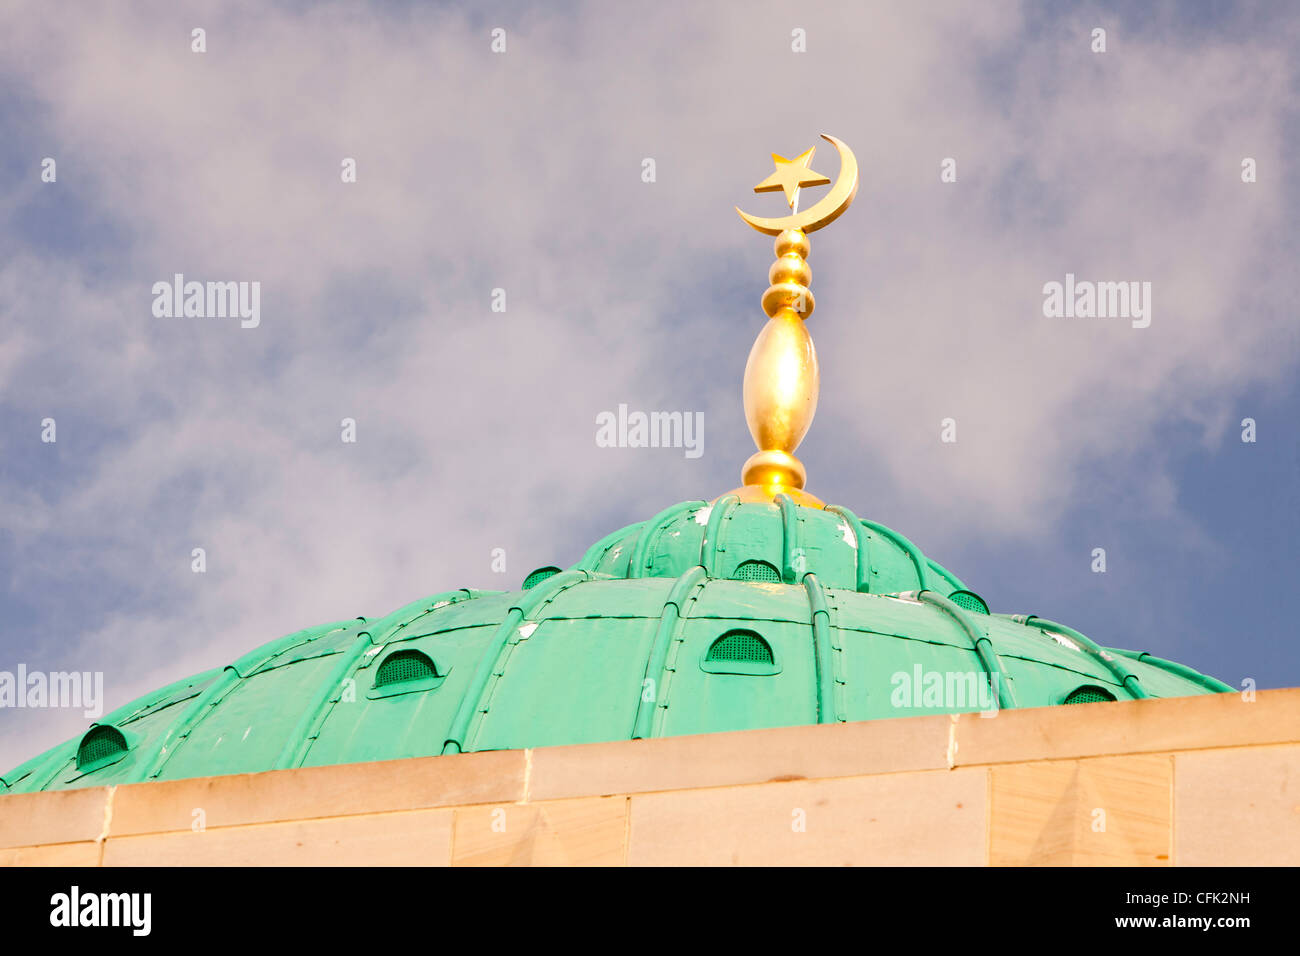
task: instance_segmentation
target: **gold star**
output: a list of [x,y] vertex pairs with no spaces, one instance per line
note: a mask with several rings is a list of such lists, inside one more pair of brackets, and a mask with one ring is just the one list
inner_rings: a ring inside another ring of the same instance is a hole
[[755,193],[784,190],[788,204],[793,211],[796,207],[801,186],[829,185],[831,181],[828,177],[809,169],[816,147],[813,147],[793,159],[788,159],[777,154],[771,154],[776,167],[774,172],[754,188]]

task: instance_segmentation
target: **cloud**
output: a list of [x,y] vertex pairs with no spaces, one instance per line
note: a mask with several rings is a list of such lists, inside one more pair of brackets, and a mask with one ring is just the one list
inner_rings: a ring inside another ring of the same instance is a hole
[[[740,369],[755,334],[770,246],[735,219],[732,202],[768,209],[748,188],[767,174],[766,152],[798,153],[825,129],[856,148],[864,177],[854,210],[811,242],[818,311],[810,322],[824,362],[821,413],[803,449],[814,491],[860,510],[903,509],[908,535],[1011,543],[1057,526],[1098,467],[1149,471],[1152,434],[1173,420],[1223,433],[1222,396],[1287,374],[1284,250],[1296,239],[1282,196],[1291,29],[1189,37],[1107,16],[1112,52],[1089,52],[1090,13],[1045,23],[1012,7],[800,9],[793,25],[784,5],[531,8],[489,24],[470,8],[216,5],[193,14],[159,2],[55,16],[36,3],[0,13],[0,72],[25,108],[10,113],[22,175],[0,199],[14,253],[0,267],[6,449],[24,462],[0,481],[8,590],[40,632],[2,645],[33,667],[107,669],[110,705],[313,622],[387,611],[420,595],[460,586],[513,587],[532,566],[575,561],[589,542],[674,500],[726,492],[750,449],[739,409]],[[705,411],[705,457],[595,448],[594,415],[620,404]],[[1065,275],[1153,282],[1153,325],[1043,318],[1041,286]],[[153,318],[149,286],[179,271],[193,279],[261,281],[263,320],[255,331],[228,320]],[[18,762],[48,725],[26,714],[6,716],[0,755]],[[1178,519],[1167,475],[1155,473],[1139,492]],[[31,171],[45,154],[59,159],[59,184],[38,186]],[[41,416],[60,419],[58,448],[33,443]],[[35,217],[54,233],[51,248],[17,225]],[[790,26],[808,30],[809,54],[790,53]],[[1257,158],[1260,182],[1240,183],[1241,156]],[[939,421],[957,418],[959,443],[939,444]],[[508,53],[491,54],[488,30],[507,28]],[[939,161],[957,158],[958,183],[939,183]],[[507,548],[508,574],[490,573],[491,548]],[[192,26],[207,29],[208,53],[189,52]],[[338,440],[342,417],[359,422],[355,446]],[[191,548],[207,549],[209,572],[190,573]],[[358,183],[340,183],[342,158],[357,159]],[[641,182],[642,158],[656,158],[657,183]],[[492,289],[507,290],[507,312],[489,310]]]

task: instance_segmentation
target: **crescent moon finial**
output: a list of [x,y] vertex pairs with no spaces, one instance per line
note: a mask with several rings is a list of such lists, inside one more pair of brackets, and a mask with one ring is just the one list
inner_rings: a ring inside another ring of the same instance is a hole
[[[753,228],[762,233],[775,236],[787,229],[798,229],[806,234],[821,229],[843,214],[855,198],[859,183],[857,162],[851,148],[835,137],[823,133],[821,137],[831,143],[839,155],[841,163],[840,173],[830,191],[815,204],[802,212],[779,218],[768,218],[753,216],[736,207],[741,218]],[[793,160],[785,160],[773,153],[777,168],[772,175],[755,187],[755,192],[774,190],[785,182],[795,181],[796,176],[804,180],[793,188],[794,197],[790,196],[791,190],[787,188],[787,196],[793,206],[800,185],[804,186],[824,184],[829,180],[807,169],[807,163],[799,164],[806,157],[811,158],[812,149]]]
[[[858,166],[852,151],[839,139],[823,133],[840,156],[841,167],[838,178],[824,197],[805,211],[779,218],[759,218],[736,208],[742,219],[757,231],[777,237],[774,248],[777,258],[769,272],[770,285],[762,296],[762,306],[769,319],[752,346],[745,372],[743,394],[746,419],[758,450],[742,467],[742,486],[732,492],[747,501],[770,501],[782,493],[800,504],[823,508],[824,502],[803,490],[807,472],[795,454],[815,415],[819,391],[819,368],[815,349],[805,323],[816,305],[810,289],[811,271],[806,260],[811,249],[806,234],[830,224],[844,212],[855,198],[858,186]],[[810,168],[814,149],[809,149],[792,160],[773,154],[776,170],[754,188],[756,192],[783,190],[792,209],[796,208],[800,188],[827,184],[831,181]]]

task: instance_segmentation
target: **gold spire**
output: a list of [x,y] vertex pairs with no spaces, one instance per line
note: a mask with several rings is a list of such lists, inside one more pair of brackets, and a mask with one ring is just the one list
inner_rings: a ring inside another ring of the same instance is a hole
[[[816,307],[810,288],[811,270],[806,260],[811,248],[806,234],[826,226],[844,212],[855,197],[858,184],[857,163],[850,149],[837,138],[822,136],[836,148],[842,162],[839,176],[828,194],[806,211],[777,219],[756,218],[736,208],[742,219],[758,231],[777,237],[773,248],[777,257],[769,272],[770,285],[762,296],[762,306],[769,319],[752,347],[745,370],[743,397],[747,422],[758,449],[742,467],[742,487],[732,491],[746,501],[769,501],[782,492],[801,504],[822,508],[824,502],[803,490],[807,478],[804,466],[794,455],[815,415],[819,391],[819,370],[815,348],[804,323]],[[796,211],[800,187],[831,182],[809,168],[815,147],[790,161],[773,153],[776,171],[754,188],[756,192],[784,190],[791,208]]]

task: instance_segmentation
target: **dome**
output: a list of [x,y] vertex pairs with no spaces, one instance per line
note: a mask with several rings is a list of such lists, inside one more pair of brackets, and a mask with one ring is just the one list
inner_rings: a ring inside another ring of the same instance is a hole
[[841,174],[827,198],[795,213],[800,188],[831,181],[809,170],[813,149],[790,161],[773,153],[776,169],[754,192],[784,190],[793,215],[774,220],[739,213],[754,230],[776,237],[762,307],[768,318],[749,352],[741,395],[756,451],[741,468],[742,486],[716,500],[683,502],[601,539],[569,570],[549,566],[528,574],[518,592],[449,591],[417,601],[378,619],[360,618],[309,628],[254,650],[227,666],[174,683],[108,714],[84,734],[0,777],[0,790],[35,791],[460,753],[951,713],[1225,692],[1232,688],[1188,668],[1141,653],[1101,647],[1069,627],[1029,614],[996,614],[956,576],[926,557],[904,536],[806,492],[806,468],[795,455],[819,404],[820,370],[807,322],[813,312],[808,234],[838,219],[857,193],[857,164],[844,142],[823,134],[841,156]]
[[601,539],[570,569],[544,568],[529,574],[518,592],[452,590],[413,602],[379,619],[359,618],[306,629],[260,647],[226,666],[176,682],[109,713],[85,733],[3,775],[3,791],[24,792],[456,753],[960,712],[1231,691],[1213,678],[1147,654],[1099,646],[1071,628],[1032,615],[991,613],[984,601],[900,534],[837,506],[805,506],[784,493],[765,503],[730,494],[713,501],[683,502]]

